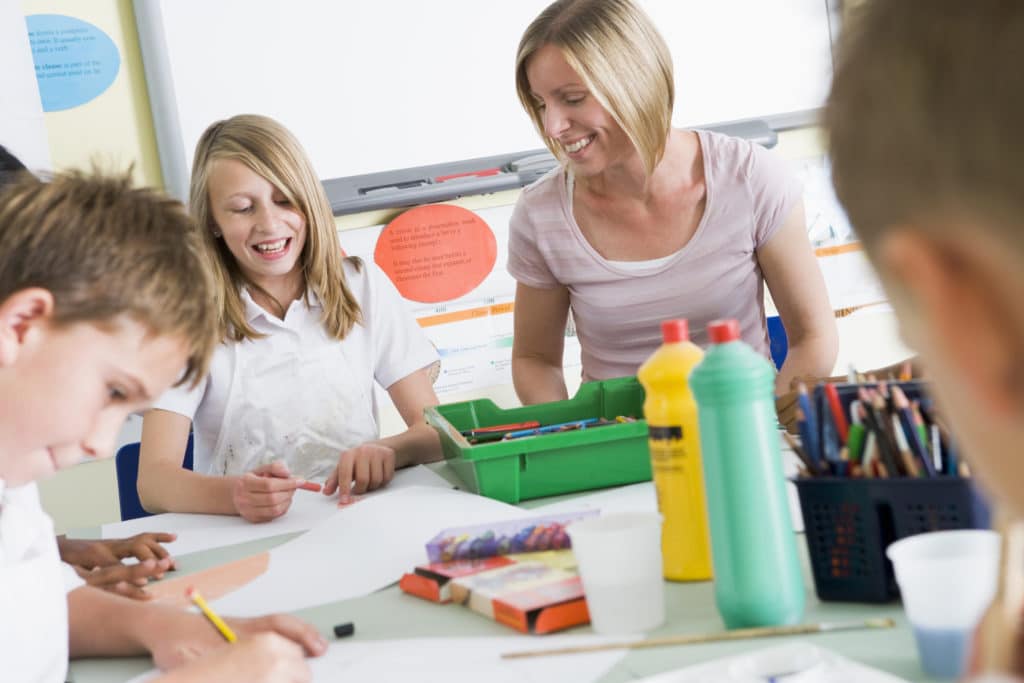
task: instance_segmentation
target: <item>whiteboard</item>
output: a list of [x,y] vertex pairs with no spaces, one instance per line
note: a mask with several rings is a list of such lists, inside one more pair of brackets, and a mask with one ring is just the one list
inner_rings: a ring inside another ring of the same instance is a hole
[[[165,180],[171,193],[184,198],[193,149],[202,131],[214,120],[245,112],[268,114],[288,126],[306,147],[322,180],[536,149],[544,146],[517,100],[514,85],[514,54],[525,26],[548,4],[548,0],[134,0]],[[640,0],[668,42],[676,68],[676,125],[691,126],[787,114],[821,107],[832,72],[829,12],[827,0]]]

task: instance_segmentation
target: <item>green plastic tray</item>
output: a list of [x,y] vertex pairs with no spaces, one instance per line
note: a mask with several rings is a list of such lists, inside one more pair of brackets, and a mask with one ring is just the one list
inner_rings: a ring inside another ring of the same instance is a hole
[[[430,407],[425,414],[427,422],[438,431],[445,457],[469,490],[491,498],[511,503],[534,498],[650,480],[652,475],[647,440],[647,423],[642,419],[644,390],[634,377],[584,383],[575,396],[568,400],[501,410],[489,398]],[[612,419],[619,415],[639,418],[634,422],[471,445],[459,432],[475,428],[536,420],[545,425],[597,417]]]

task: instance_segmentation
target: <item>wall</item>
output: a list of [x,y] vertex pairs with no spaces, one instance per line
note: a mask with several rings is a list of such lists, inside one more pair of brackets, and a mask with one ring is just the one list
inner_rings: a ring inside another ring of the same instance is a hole
[[[122,67],[111,87],[103,95],[75,109],[45,114],[54,169],[84,167],[96,160],[107,167],[124,168],[134,163],[133,177],[139,184],[163,187],[148,96],[146,90],[131,0],[88,0],[71,4],[54,0],[24,0],[24,13],[67,13],[70,6],[78,18],[93,23],[108,34],[121,51]],[[113,459],[80,465],[40,484],[44,507],[53,515],[58,531],[97,525],[119,519]],[[844,371],[850,361],[863,369],[891,363],[910,354],[899,342],[891,313],[883,309],[865,312],[840,320],[841,351],[836,370]],[[802,158],[821,153],[821,145],[816,128],[781,133],[777,152],[788,158]],[[375,211],[338,218],[340,230],[386,223],[400,211]],[[508,192],[486,197],[467,198],[456,202],[471,209],[513,203],[517,192]],[[489,389],[486,395],[505,407],[517,404],[511,385]],[[394,409],[382,411],[382,430],[391,434],[403,425]],[[133,417],[123,430],[121,442],[138,441],[140,419]],[[571,394],[578,384],[578,376],[567,380]],[[478,398],[477,394],[450,397],[451,401]]]

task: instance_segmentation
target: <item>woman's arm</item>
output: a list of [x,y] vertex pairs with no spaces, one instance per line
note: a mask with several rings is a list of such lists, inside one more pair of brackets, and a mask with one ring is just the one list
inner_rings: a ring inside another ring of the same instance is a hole
[[541,403],[566,399],[568,395],[563,372],[563,358],[565,331],[569,308],[569,291],[563,286],[550,289],[541,289],[527,286],[519,283],[516,290],[514,316],[514,330],[512,354],[512,369],[513,383],[518,397],[524,405]]
[[806,233],[803,205],[799,203],[793,210],[773,236],[757,250],[757,256],[764,278],[778,311],[788,339],[787,357],[776,379],[776,395],[789,392],[791,380],[800,377],[825,377],[831,374],[838,352],[838,333],[834,315],[831,309],[823,277]]

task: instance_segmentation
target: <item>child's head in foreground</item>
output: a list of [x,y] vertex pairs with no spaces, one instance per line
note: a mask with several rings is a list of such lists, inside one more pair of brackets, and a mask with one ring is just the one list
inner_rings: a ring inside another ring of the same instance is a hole
[[826,117],[836,192],[882,278],[900,320],[904,339],[919,353],[935,383],[935,393],[956,434],[988,487],[1019,514],[1024,512],[1024,460],[1018,454],[1024,439],[1024,170],[1024,138],[1020,130],[1024,117],[1024,4],[1017,0],[870,0],[855,7],[846,20]]
[[201,263],[194,226],[181,204],[152,190],[132,188],[128,177],[106,177],[67,173],[44,183],[25,173],[0,192],[0,481],[16,487],[78,462],[83,457],[103,457],[110,454],[126,415],[145,407],[176,381],[190,382],[202,376],[216,340],[210,278]]

